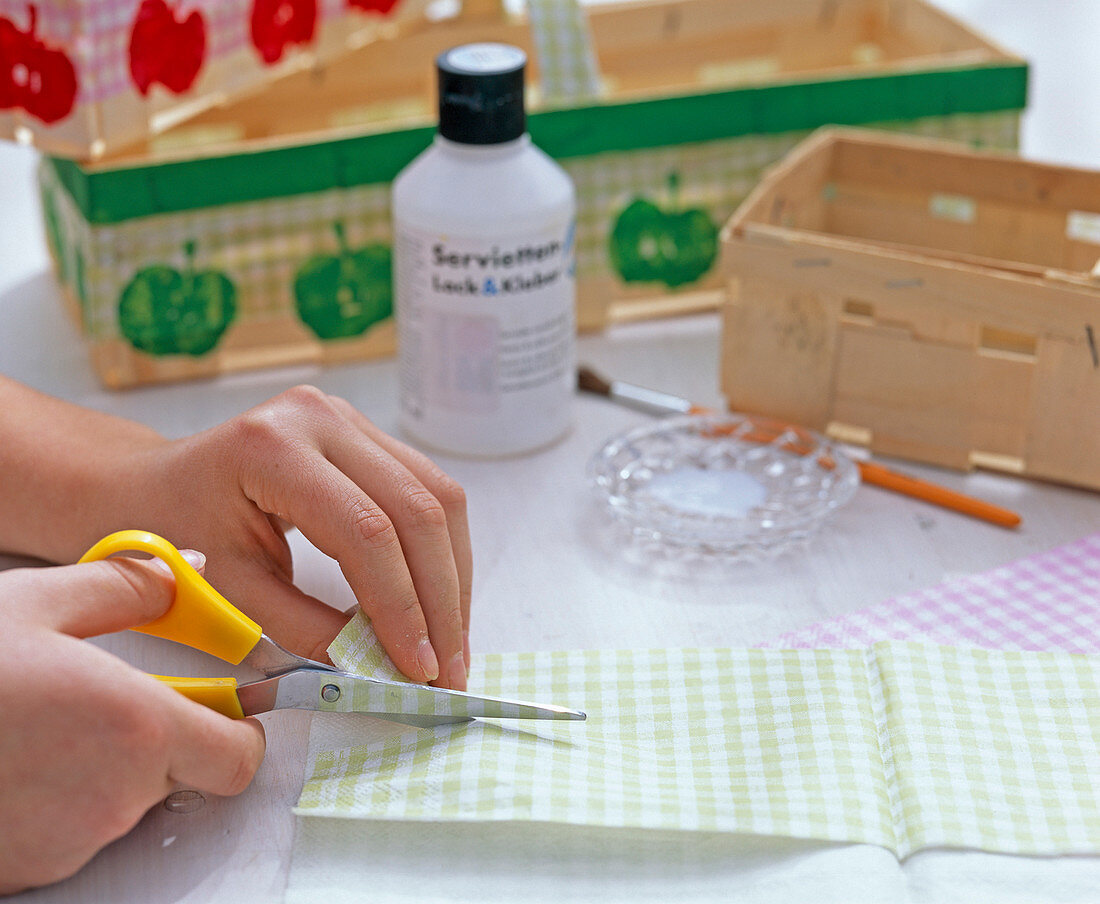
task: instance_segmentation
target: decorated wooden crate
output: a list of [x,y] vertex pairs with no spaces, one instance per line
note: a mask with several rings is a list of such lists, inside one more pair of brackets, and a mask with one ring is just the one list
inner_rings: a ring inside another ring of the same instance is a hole
[[863,444],[878,452],[960,469],[984,467],[1098,489],[1100,481],[1100,173],[1024,161],[1012,155],[973,151],[947,144],[859,130],[823,130],[774,168],[724,228],[723,245],[730,290],[724,313],[722,388],[733,409],[764,413],[825,431],[837,439]]
[[[717,261],[719,229],[764,170],[822,122],[871,124],[999,147],[1015,147],[1028,67],[920,0],[657,0],[578,7],[573,0],[528,0],[526,16],[505,16],[488,0],[484,6],[365,46],[321,69],[293,74],[248,101],[211,109],[142,146],[87,166],[52,158],[41,170],[42,195],[59,272],[78,304],[99,372],[111,386],[213,373],[266,363],[338,360],[393,351],[388,299],[367,303],[363,292],[382,281],[390,238],[389,182],[433,138],[435,54],[471,40],[503,40],[527,49],[532,59],[529,127],[535,141],[568,169],[578,188],[577,256],[578,324],[585,330],[632,318],[716,307],[723,287]],[[136,338],[136,298],[146,321],[185,316],[174,272],[190,287],[201,274],[222,274],[222,294],[234,302],[203,317],[215,326],[204,343],[150,342]],[[154,277],[175,288],[154,294],[147,284]]]
[[393,34],[407,22],[422,18],[427,0],[0,0],[0,136],[35,144],[50,152],[90,160],[162,131],[202,109],[251,92],[276,77],[296,69],[312,68],[379,36]]

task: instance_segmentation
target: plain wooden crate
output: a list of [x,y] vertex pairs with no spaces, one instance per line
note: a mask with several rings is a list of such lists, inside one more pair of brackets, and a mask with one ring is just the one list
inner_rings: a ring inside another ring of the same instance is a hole
[[[578,186],[577,263],[579,327],[594,330],[621,321],[717,307],[723,284],[714,254],[687,279],[681,267],[671,279],[625,273],[610,253],[617,222],[638,202],[657,227],[655,234],[638,238],[638,250],[669,247],[667,238],[706,218],[715,250],[718,231],[768,166],[822,123],[859,123],[1014,148],[1026,94],[1027,64],[921,0],[657,0],[587,5],[584,13],[600,75],[596,95],[565,102],[542,91],[547,69],[527,17],[502,14],[497,0],[481,0],[453,18],[410,26],[393,40],[377,40],[322,67],[294,73],[252,97],[204,111],[170,131],[86,165],[50,159],[42,179],[59,273],[75,299],[103,381],[115,386],[212,374],[266,364],[343,360],[393,351],[392,324],[360,337],[320,342],[303,328],[288,297],[291,274],[310,255],[336,253],[332,225],[316,215],[311,233],[290,220],[308,203],[331,210],[345,223],[351,244],[388,242],[388,182],[433,138],[434,56],[448,47],[475,40],[505,41],[527,49],[532,61],[529,126],[534,140],[568,169]],[[239,288],[240,315],[216,350],[196,358],[154,358],[134,350],[120,337],[115,313],[121,289],[143,266],[182,267],[185,242],[195,246],[197,267],[227,274]]]
[[1100,173],[1026,161],[1013,155],[973,151],[954,145],[855,130],[822,130],[773,169],[723,229],[723,251],[729,291],[723,317],[722,387],[731,408],[788,419],[885,454],[961,469],[982,467],[1100,489]]

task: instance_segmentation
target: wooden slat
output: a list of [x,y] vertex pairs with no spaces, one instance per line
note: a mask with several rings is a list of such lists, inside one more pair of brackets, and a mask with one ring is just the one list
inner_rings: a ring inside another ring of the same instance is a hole
[[373,327],[363,336],[324,344],[310,334],[294,316],[242,323],[229,331],[216,349],[201,358],[182,356],[154,357],[137,352],[122,339],[96,342],[92,347],[92,365],[107,387],[115,388],[207,378],[259,368],[311,364],[332,364],[393,354],[396,349],[396,332],[392,321]]
[[829,418],[832,405],[829,389],[833,383],[841,298],[826,291],[809,291],[763,275],[739,279],[731,288],[723,310],[722,383],[731,409],[766,415],[821,429]]
[[[883,244],[904,245],[924,249],[933,256],[950,255],[1008,261],[1011,269],[1022,263],[1037,273],[1050,269],[1066,267],[1069,248],[1065,233],[1066,211],[1055,208],[1028,206],[991,200],[971,193],[950,195],[963,203],[973,204],[973,218],[963,221],[934,215],[931,210],[937,199],[945,200],[948,193],[925,187],[902,186],[891,188],[840,183],[834,185],[827,203],[826,232]],[[1095,260],[1095,251],[1089,265]]]
[[[1037,354],[1038,368],[1034,385],[1034,416],[1029,425],[1027,444],[1027,461],[1029,472],[1048,479],[1100,488],[1100,372],[1093,359],[1083,325],[1077,341],[1065,341],[1049,338],[1042,339]],[[1095,335],[1100,336],[1100,320],[1091,323]]]
[[889,10],[885,30],[888,35],[901,35],[930,52],[944,54],[972,48],[977,44],[985,46],[992,53],[1006,57],[1014,55],[1012,51],[1001,47],[976,31],[964,22],[935,5],[913,0],[888,0]]
[[837,139],[831,131],[823,130],[810,137],[766,171],[765,176],[738,208],[722,230],[723,245],[732,245],[748,223],[761,223],[807,229],[823,229],[822,191],[832,169],[832,149]]
[[[867,299],[886,310],[904,312],[913,305],[937,306],[957,317],[983,322],[1009,330],[1024,330],[1041,323],[1046,334],[1068,338],[1078,336],[1081,325],[1100,314],[1100,286],[1092,289],[1055,280],[1031,279],[1005,271],[990,271],[929,257],[903,255],[872,246],[861,247],[853,241],[807,236],[803,241],[762,241],[759,233],[750,233],[744,241],[733,243],[724,251],[731,275],[781,274],[815,292],[827,287],[852,297]],[[826,260],[828,265],[809,266],[806,262]]]
[[974,357],[970,350],[917,340],[905,330],[846,325],[840,332],[830,418],[870,429],[872,437],[871,449],[886,455],[916,458],[949,467],[964,468],[969,466],[971,397],[959,388],[970,384]]
[[925,186],[939,192],[972,195],[979,198],[1038,209],[1045,208],[1100,210],[1100,182],[1091,170],[1034,163],[1008,153],[974,151],[957,144],[935,140],[890,136],[879,141],[858,130],[837,130],[832,175],[836,181],[889,186]]

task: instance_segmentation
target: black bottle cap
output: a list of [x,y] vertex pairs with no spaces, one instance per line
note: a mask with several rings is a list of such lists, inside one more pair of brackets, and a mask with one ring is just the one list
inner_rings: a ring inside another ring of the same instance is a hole
[[514,46],[497,43],[478,43],[463,45],[446,51],[437,58],[439,97],[439,135],[458,143],[483,145],[501,143],[519,138],[526,131],[524,101],[524,72],[527,54]]

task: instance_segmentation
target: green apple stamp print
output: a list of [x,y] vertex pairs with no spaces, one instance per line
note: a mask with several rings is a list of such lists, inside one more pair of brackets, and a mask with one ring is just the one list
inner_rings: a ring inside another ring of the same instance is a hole
[[84,256],[81,250],[77,247],[74,257],[74,289],[86,319],[90,315],[89,306],[89,299],[86,281],[86,269]]
[[616,271],[625,282],[660,282],[672,289],[695,282],[708,272],[716,259],[718,247],[718,228],[702,208],[678,209],[679,174],[674,172],[668,175],[669,209],[663,209],[649,199],[637,197],[620,212],[611,231],[609,247],[611,260]]
[[195,242],[188,242],[184,248],[186,264],[182,272],[162,264],[146,267],[138,271],[121,292],[118,310],[120,332],[136,349],[157,356],[180,354],[200,356],[214,348],[237,313],[236,288],[225,274],[213,270],[199,271],[194,268]]
[[57,266],[58,276],[63,284],[68,284],[70,277],[67,251],[63,238],[60,213],[57,206],[56,198],[52,191],[47,191],[42,194],[43,214],[47,240]]
[[384,244],[374,244],[353,250],[348,246],[343,223],[332,224],[338,243],[338,254],[315,254],[299,268],[294,280],[294,292],[297,310],[301,319],[319,339],[328,340],[359,336],[371,326],[389,317],[393,309],[392,269],[391,250]]

